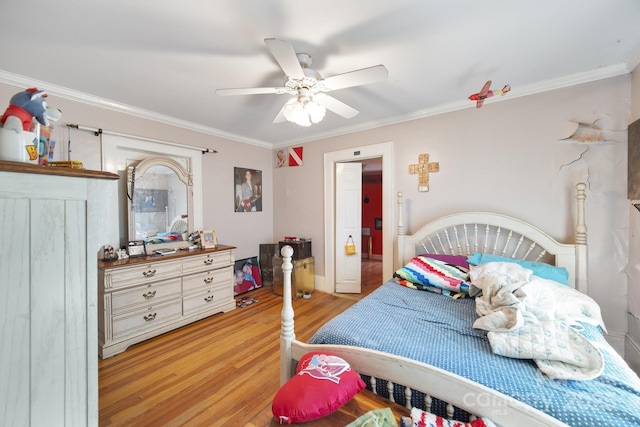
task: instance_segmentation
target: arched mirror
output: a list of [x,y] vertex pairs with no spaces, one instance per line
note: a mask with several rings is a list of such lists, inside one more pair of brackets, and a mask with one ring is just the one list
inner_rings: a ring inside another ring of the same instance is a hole
[[127,175],[129,214],[129,240],[144,240],[147,245],[159,245],[155,248],[166,247],[185,247],[189,245],[188,234],[193,231],[193,179],[191,173],[180,163],[170,158],[160,157],[151,157],[128,167]]

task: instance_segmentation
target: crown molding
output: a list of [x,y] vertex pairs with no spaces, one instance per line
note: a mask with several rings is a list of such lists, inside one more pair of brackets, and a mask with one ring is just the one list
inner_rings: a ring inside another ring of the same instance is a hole
[[[362,123],[358,125],[342,127],[307,138],[297,138],[276,143],[254,139],[153,112],[49,83],[29,78],[0,70],[0,82],[19,87],[46,87],[48,94],[86,104],[193,131],[247,144],[273,149],[320,140],[429,117],[474,107],[471,103],[466,100],[445,104],[399,116]],[[488,99],[485,103],[501,102],[517,97],[527,96],[627,74],[631,72],[640,62],[640,45],[629,57],[627,61],[585,72],[577,73],[559,78],[551,79],[528,85],[513,87],[508,97],[495,97]]]
[[631,73],[640,63],[640,45],[633,50],[629,56],[626,61],[627,68]]
[[21,88],[32,87],[46,88],[47,94],[84,104],[102,108],[169,125],[238,142],[240,142],[267,148],[272,148],[272,144],[265,141],[258,140],[230,133],[214,128],[183,120],[107,99],[85,93],[47,82],[19,75],[2,70],[0,70],[0,83],[3,83]]
[[[551,79],[528,85],[513,87],[508,96],[502,97],[494,97],[486,100],[485,103],[503,102],[513,98],[527,96],[600,80],[619,76],[630,73],[626,63],[619,63],[614,65],[586,72],[578,73],[555,79]],[[418,111],[404,115],[363,123],[359,125],[343,127],[325,133],[317,134],[311,139],[299,139],[283,141],[273,146],[279,148],[295,144],[305,143],[352,133],[369,130],[376,128],[420,119],[476,107],[466,99],[445,104],[438,105],[432,108]]]

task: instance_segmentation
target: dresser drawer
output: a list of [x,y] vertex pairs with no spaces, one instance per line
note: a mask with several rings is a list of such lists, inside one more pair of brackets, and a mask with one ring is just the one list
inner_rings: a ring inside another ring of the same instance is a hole
[[214,252],[209,254],[190,257],[183,260],[183,273],[186,274],[233,265],[234,259],[233,251],[228,251]]
[[230,287],[230,285],[232,278],[233,267],[229,266],[222,268],[189,275],[183,277],[182,284],[183,294],[188,294],[205,290],[209,288],[224,284]]
[[151,283],[118,291],[114,291],[111,295],[112,313],[114,315],[148,306],[169,299],[181,298],[181,278],[176,278],[163,281]]
[[116,288],[125,286],[158,281],[165,278],[176,277],[182,275],[182,261],[179,260],[160,262],[153,262],[106,272],[105,288]]
[[183,312],[185,316],[187,316],[214,308],[230,301],[233,302],[233,290],[228,283],[220,285],[213,286],[202,292],[183,297]]
[[182,314],[181,299],[177,299],[149,306],[142,309],[117,316],[113,316],[113,340],[121,339],[133,335],[138,335],[148,330],[152,330],[161,326],[179,319]]

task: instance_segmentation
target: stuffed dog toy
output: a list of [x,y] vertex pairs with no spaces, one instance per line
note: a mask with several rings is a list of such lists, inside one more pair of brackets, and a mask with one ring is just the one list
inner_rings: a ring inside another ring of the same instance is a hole
[[43,91],[36,88],[30,88],[14,95],[10,100],[10,104],[0,119],[3,128],[13,130],[17,133],[24,131],[29,131],[32,123],[32,118],[34,118],[41,124],[46,126],[49,125],[49,120],[56,121],[60,118],[62,114],[60,110],[48,107],[45,100],[47,94]]

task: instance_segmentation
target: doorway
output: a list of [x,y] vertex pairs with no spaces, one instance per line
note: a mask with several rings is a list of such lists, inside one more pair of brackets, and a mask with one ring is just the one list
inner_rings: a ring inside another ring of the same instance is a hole
[[336,210],[335,198],[336,178],[336,163],[351,162],[375,158],[382,158],[382,172],[385,178],[382,183],[382,217],[386,223],[392,226],[382,227],[382,280],[392,277],[394,265],[394,253],[393,244],[395,233],[395,218],[394,209],[396,205],[395,198],[392,193],[393,185],[393,142],[383,143],[326,153],[324,157],[324,176],[325,182],[324,186],[325,210],[325,268],[326,288],[328,292],[335,292],[336,277],[335,273],[336,251],[343,248],[335,240],[336,224]]
[[359,161],[362,167],[362,210],[361,271],[361,296],[367,295],[384,283],[382,269],[383,250],[382,243],[382,224],[384,220],[382,209],[383,198],[382,193],[383,182],[382,165],[382,156]]

